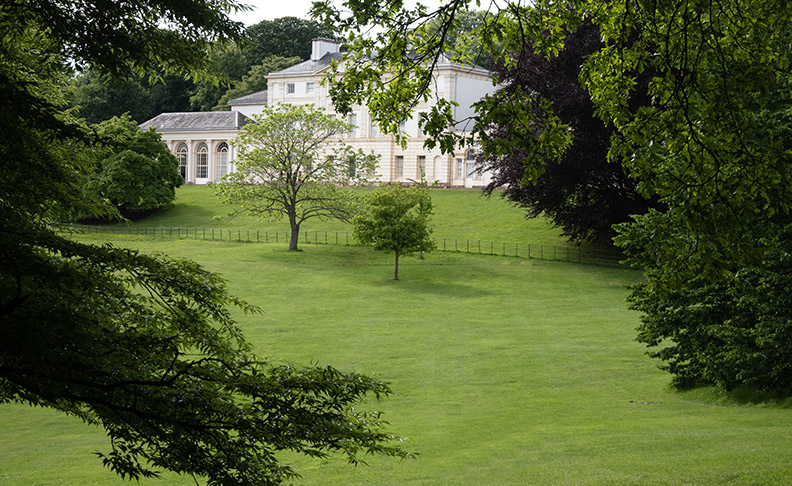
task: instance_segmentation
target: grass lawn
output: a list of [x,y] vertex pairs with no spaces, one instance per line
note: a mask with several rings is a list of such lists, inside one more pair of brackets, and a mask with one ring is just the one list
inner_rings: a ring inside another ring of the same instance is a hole
[[[401,261],[399,282],[392,281],[392,258],[365,248],[311,245],[300,252],[287,252],[284,245],[149,239],[117,235],[113,243],[194,259],[227,277],[232,291],[264,309],[263,316],[239,316],[239,322],[260,355],[297,363],[316,362],[375,375],[391,382],[397,396],[365,406],[383,410],[393,433],[408,438],[403,446],[420,455],[416,460],[370,459],[368,467],[350,467],[339,456],[321,460],[284,455],[304,477],[294,485],[753,485],[792,484],[792,409],[778,404],[740,404],[711,390],[682,393],[668,389],[669,378],[633,339],[638,316],[625,308],[626,287],[641,277],[632,270],[511,258],[435,252],[423,260],[408,256]],[[7,404],[0,407],[0,485],[104,485],[127,484],[104,469],[90,451],[108,449],[101,433],[49,411]],[[167,476],[165,481],[144,481],[140,484],[193,484],[190,479]],[[464,191],[447,191],[455,197]]]
[[[570,245],[546,219],[540,218],[525,220],[525,211],[502,199],[497,195],[487,199],[479,190],[438,189],[430,191],[435,206],[432,222],[435,237],[480,240],[491,240],[500,242],[566,246]],[[176,202],[171,207],[137,222],[140,226],[189,227],[205,227],[266,230],[273,231],[289,231],[288,221],[262,221],[250,215],[240,215],[232,218],[227,216],[234,208],[219,201],[211,187],[194,185],[178,188]],[[351,232],[351,225],[334,220],[322,220],[314,218],[304,223],[300,231],[314,231]],[[360,194],[370,189],[356,189]]]

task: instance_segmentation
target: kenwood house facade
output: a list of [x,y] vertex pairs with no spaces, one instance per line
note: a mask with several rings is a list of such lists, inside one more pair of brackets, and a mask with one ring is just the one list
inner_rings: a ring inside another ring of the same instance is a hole
[[[313,104],[333,115],[334,107],[322,80],[328,73],[333,59],[340,59],[339,44],[328,39],[314,39],[311,59],[268,76],[268,90],[252,94],[229,101],[231,112],[185,113],[164,113],[142,124],[141,128],[155,127],[171,150],[179,158],[186,183],[202,184],[219,181],[223,174],[233,170],[234,148],[230,143],[250,120],[249,115],[261,112],[264,106],[281,103],[296,104]],[[439,150],[428,150],[423,147],[425,139],[418,126],[419,113],[431,108],[431,100],[416,107],[414,116],[402,123],[402,131],[409,137],[405,148],[396,143],[393,136],[380,133],[365,106],[356,107],[347,117],[347,121],[356,127],[344,137],[344,142],[354,148],[379,154],[379,163],[376,175],[379,182],[407,182],[420,179],[422,173],[427,181],[450,187],[480,187],[489,183],[489,173],[479,174],[474,171],[474,149],[464,148],[452,154],[441,154]],[[454,114],[456,120],[464,120],[473,115],[471,105],[495,89],[489,72],[479,68],[463,67],[441,58],[434,72],[437,87],[435,96],[459,103]]]

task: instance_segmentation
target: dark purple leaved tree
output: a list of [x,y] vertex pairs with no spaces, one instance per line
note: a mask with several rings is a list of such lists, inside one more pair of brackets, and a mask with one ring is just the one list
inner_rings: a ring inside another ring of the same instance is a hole
[[[543,54],[534,54],[530,45],[523,49],[518,65],[507,68],[498,65],[495,70],[503,84],[501,103],[510,103],[510,94],[519,90],[532,92],[538,99],[542,98],[552,102],[554,112],[572,132],[573,142],[560,161],[546,160],[538,162],[543,166],[543,173],[532,183],[524,181],[527,154],[522,150],[516,149],[508,156],[479,157],[479,167],[493,172],[493,180],[484,191],[491,195],[497,188],[504,187],[503,196],[527,210],[527,217],[535,217],[543,213],[559,226],[570,240],[604,242],[614,235],[612,224],[628,221],[630,214],[645,213],[652,203],[641,196],[636,189],[636,181],[628,177],[619,163],[608,163],[607,154],[613,130],[594,115],[593,105],[587,92],[580,86],[579,77],[582,64],[587,56],[602,46],[597,28],[590,24],[585,24],[568,36],[565,47],[557,57],[547,59]],[[507,130],[495,126],[490,134],[494,137],[512,137]],[[537,117],[541,115],[537,104]]]

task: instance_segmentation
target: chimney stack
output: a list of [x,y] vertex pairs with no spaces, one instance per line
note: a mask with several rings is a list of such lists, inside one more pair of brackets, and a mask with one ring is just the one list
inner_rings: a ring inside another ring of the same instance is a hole
[[339,42],[331,39],[323,38],[316,38],[312,40],[312,50],[311,61],[319,61],[325,54],[339,52],[340,46]]

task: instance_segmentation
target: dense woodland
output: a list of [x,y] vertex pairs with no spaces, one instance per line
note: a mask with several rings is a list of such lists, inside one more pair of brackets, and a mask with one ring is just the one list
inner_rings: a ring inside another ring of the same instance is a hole
[[119,79],[110,77],[90,68],[74,74],[69,83],[67,97],[71,106],[77,109],[78,115],[90,123],[98,123],[129,112],[133,120],[141,123],[163,112],[179,112],[221,110],[231,109],[225,102],[231,99],[266,89],[266,75],[310,58],[311,40],[317,37],[333,37],[334,33],[314,22],[293,17],[283,17],[272,21],[266,20],[247,28],[244,37],[236,42],[218,43],[210,48],[208,54],[209,66],[217,79],[201,80],[162,72],[141,74]]

